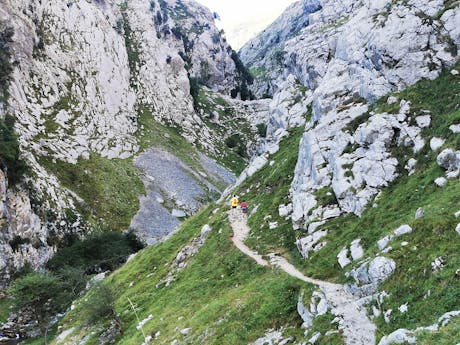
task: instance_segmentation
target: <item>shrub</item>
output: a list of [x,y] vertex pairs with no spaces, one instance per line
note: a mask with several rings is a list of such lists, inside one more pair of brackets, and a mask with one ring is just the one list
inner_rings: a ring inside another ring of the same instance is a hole
[[195,110],[197,111],[199,108],[199,100],[200,84],[197,78],[189,76],[190,86],[190,95],[192,96],[193,100],[193,105]]
[[34,272],[19,278],[13,282],[9,290],[9,295],[11,299],[13,308],[17,311],[27,309],[31,311],[39,326],[42,330],[46,329],[50,320],[55,314],[64,310],[68,307],[70,300],[66,290],[63,287],[62,281],[57,277],[47,273]]
[[61,280],[63,289],[68,292],[70,300],[73,300],[78,297],[81,291],[83,291],[86,286],[87,278],[84,272],[81,268],[77,268],[69,266],[65,266],[59,270],[55,275]]
[[241,137],[237,134],[233,134],[225,140],[225,142],[228,148],[234,148],[238,146],[241,141]]
[[330,205],[334,205],[338,203],[334,192],[331,187],[323,187],[315,192],[314,194],[319,204],[325,206]]
[[10,81],[11,75],[13,69],[11,63],[11,53],[9,44],[12,42],[12,38],[14,34],[13,28],[7,26],[4,22],[0,21],[0,97],[6,97],[8,93],[8,86]]
[[4,119],[0,119],[0,169],[4,169],[7,170],[9,183],[13,185],[19,182],[27,171],[27,168],[25,164],[20,158],[20,154],[18,138],[14,130],[14,124],[15,120],[11,115],[6,115]]
[[92,235],[81,241],[77,241],[68,247],[62,249],[48,262],[47,267],[52,271],[57,272],[69,266],[81,270],[87,274],[96,273],[108,270],[113,270],[123,263],[129,255],[140,250],[143,246],[133,233],[122,234],[117,232],[105,232]]
[[258,133],[261,137],[265,138],[267,134],[267,125],[262,123],[256,126],[258,131]]
[[114,296],[112,291],[106,284],[100,283],[95,285],[83,300],[81,306],[82,314],[83,314],[86,325],[88,325],[99,322],[102,320],[110,318],[116,322],[118,326],[120,326],[120,322],[117,316],[114,305]]

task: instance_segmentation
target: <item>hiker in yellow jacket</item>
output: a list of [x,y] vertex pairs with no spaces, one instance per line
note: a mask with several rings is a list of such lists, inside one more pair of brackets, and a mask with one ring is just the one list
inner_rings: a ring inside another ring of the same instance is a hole
[[231,207],[232,209],[236,209],[238,207],[239,201],[237,197],[235,196],[237,195],[233,195],[232,199],[231,200]]

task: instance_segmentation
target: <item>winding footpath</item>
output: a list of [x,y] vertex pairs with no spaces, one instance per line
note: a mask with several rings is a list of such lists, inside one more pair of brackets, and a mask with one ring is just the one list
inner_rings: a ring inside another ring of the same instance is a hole
[[264,259],[261,255],[247,247],[244,243],[244,241],[250,233],[250,229],[247,223],[246,218],[242,216],[240,212],[234,210],[229,212],[229,218],[234,234],[232,240],[235,246],[242,252],[256,261],[259,265],[266,266],[272,265],[282,270],[291,276],[299,279],[307,283],[317,285],[324,293],[329,303],[332,307],[331,312],[340,318],[339,328],[343,330],[344,339],[346,345],[375,345],[376,341],[375,337],[376,327],[367,316],[366,309],[354,296],[348,293],[345,286],[315,279],[308,277],[303,274],[283,257],[270,255],[270,262]]

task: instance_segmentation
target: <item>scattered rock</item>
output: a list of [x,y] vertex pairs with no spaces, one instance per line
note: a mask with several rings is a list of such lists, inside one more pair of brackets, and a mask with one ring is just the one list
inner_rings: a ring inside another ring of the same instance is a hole
[[307,342],[307,343],[312,344],[316,344],[316,343],[319,339],[321,337],[321,333],[319,332],[315,333]]
[[185,336],[186,335],[188,335],[191,331],[193,329],[189,328],[185,328],[181,330],[180,329],[180,333]]
[[283,333],[284,329],[277,330],[269,329],[264,336],[256,340],[252,345],[284,345],[291,342],[294,339],[290,337],[286,339],[283,337]]
[[415,214],[415,219],[417,219],[421,218],[425,216],[425,214],[422,208],[418,208]]
[[398,98],[394,96],[390,96],[389,98],[388,96],[387,103],[387,104],[391,105],[396,103],[398,102]]
[[450,73],[452,74],[450,75],[455,75],[453,76],[459,75],[459,71],[455,69],[452,69]]
[[302,256],[306,259],[309,257],[309,252],[313,251],[317,251],[322,248],[325,244],[318,244],[319,241],[328,234],[328,233],[327,229],[323,231],[318,231],[306,237],[298,239],[296,242],[296,244]]
[[361,241],[361,239],[356,239],[351,243],[350,250],[353,261],[354,261],[358,260],[362,258],[364,254],[364,251],[360,243]]
[[384,250],[388,245],[393,238],[393,236],[389,235],[381,239],[377,242],[377,246],[379,250]]
[[410,158],[412,159],[409,159],[405,167],[405,168],[408,172],[408,174],[409,176],[413,174],[415,171],[415,167],[417,163],[417,159],[416,161],[414,158]]
[[433,137],[430,141],[430,148],[434,151],[436,151],[444,145],[445,141],[445,140],[441,138]]
[[342,269],[352,262],[351,261],[348,257],[348,250],[345,246],[339,253],[337,256],[338,262]]
[[406,313],[408,310],[408,304],[406,303],[398,307],[398,310],[402,313]]
[[439,187],[444,187],[446,185],[447,181],[447,179],[443,177],[438,177],[440,178],[435,179],[434,183]]
[[[377,246],[382,252],[394,238],[399,237],[403,235],[411,233],[413,230],[409,225],[405,224],[394,230],[392,234],[388,235],[381,239],[377,242]],[[419,212],[420,209],[416,211]],[[416,215],[417,217],[417,212]]]
[[149,321],[153,319],[153,315],[151,313],[148,317],[139,322],[137,326],[136,327],[137,330],[143,329],[141,328]]
[[396,264],[394,260],[384,257],[378,257],[370,262],[368,271],[369,275],[370,282],[381,282],[387,279],[393,273],[396,268]]
[[286,217],[291,213],[293,209],[292,204],[284,205],[285,204],[281,205],[280,205],[278,209],[280,218],[281,217]]
[[392,313],[392,309],[390,309],[385,312],[384,313],[384,320],[388,325],[390,322],[390,317]]
[[313,325],[313,321],[315,316],[311,313],[309,309],[307,309],[303,303],[303,293],[299,295],[299,297],[297,305],[297,311],[300,317],[302,318],[303,322],[302,327],[304,328],[308,328],[312,326]]
[[416,124],[417,122],[418,127],[423,128],[429,127],[431,123],[431,116],[429,115],[424,115],[422,116],[418,116],[415,118]]
[[456,218],[460,217],[460,210],[454,213],[455,218]]
[[204,241],[208,236],[212,229],[212,228],[207,224],[202,227],[201,232],[200,239]]
[[451,149],[444,149],[437,157],[437,164],[443,168],[448,171],[453,171],[459,169],[460,169],[460,151],[456,151],[456,152]]
[[457,125],[452,125],[448,128],[455,134],[460,133],[460,124],[455,124]]
[[460,222],[458,225],[457,223],[456,229],[455,229],[458,234],[460,235]]
[[431,267],[433,272],[437,272],[441,270],[445,266],[445,262],[443,258],[444,257],[438,257],[431,263]]
[[416,338],[412,332],[405,329],[400,329],[396,331],[387,336],[384,336],[380,341],[378,345],[402,344],[415,344],[416,342]]
[[381,314],[381,310],[377,308],[377,307],[373,305],[372,308],[372,312],[374,317],[379,317]]
[[460,170],[458,169],[454,171],[450,171],[446,173],[446,177],[449,179],[453,179],[458,177],[460,174]]
[[58,344],[64,341],[68,336],[74,332],[75,328],[73,327],[71,328],[66,330],[59,334],[56,339],[56,343]]
[[272,230],[277,228],[278,226],[278,222],[274,221],[276,222],[269,222],[269,229]]
[[92,277],[90,281],[88,281],[86,285],[86,289],[90,289],[91,287],[105,279],[106,276],[109,272],[110,271],[106,271],[98,274]]
[[[403,225],[401,226],[395,230],[394,231],[394,235],[397,237],[407,234],[412,233],[413,229],[408,225]],[[423,210],[422,211],[423,213]]]

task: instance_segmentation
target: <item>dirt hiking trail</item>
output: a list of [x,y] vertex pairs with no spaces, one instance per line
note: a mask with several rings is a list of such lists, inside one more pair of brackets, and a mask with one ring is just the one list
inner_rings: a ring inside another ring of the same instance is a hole
[[306,276],[290,263],[283,257],[273,254],[267,255],[270,257],[270,261],[265,260],[261,255],[247,247],[244,242],[250,232],[246,217],[243,217],[240,211],[235,209],[229,212],[229,220],[234,233],[232,240],[235,246],[242,252],[256,261],[259,265],[276,267],[293,277],[297,278],[307,283],[313,284],[319,287],[325,295],[328,302],[331,306],[331,313],[340,318],[339,328],[343,330],[344,340],[346,345],[375,345],[376,341],[375,337],[376,327],[367,316],[366,309],[358,299],[348,292],[345,286],[315,279]]

